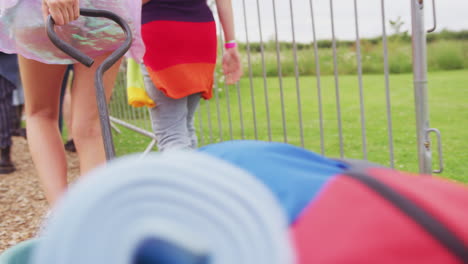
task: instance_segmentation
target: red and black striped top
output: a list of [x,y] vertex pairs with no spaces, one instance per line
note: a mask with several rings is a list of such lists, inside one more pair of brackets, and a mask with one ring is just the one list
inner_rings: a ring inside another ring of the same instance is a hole
[[205,0],[153,0],[143,6],[142,13],[142,35],[146,48],[146,53],[144,57],[144,61],[152,80],[157,88],[164,92],[167,96],[177,99],[196,93],[201,93],[203,98],[208,99],[212,97],[213,74],[215,69],[217,48],[216,27],[212,13]]

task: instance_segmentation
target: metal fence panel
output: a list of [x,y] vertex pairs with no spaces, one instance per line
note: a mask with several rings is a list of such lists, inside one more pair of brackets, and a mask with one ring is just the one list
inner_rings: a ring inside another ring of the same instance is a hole
[[[215,73],[214,96],[212,100],[202,102],[196,116],[199,140],[202,145],[233,139],[249,139],[285,142],[304,147],[328,156],[368,159],[392,167],[398,167],[398,148],[407,143],[395,142],[400,140],[400,133],[409,134],[417,129],[419,158],[423,157],[419,164],[421,172],[430,173],[431,156],[427,146],[427,134],[436,130],[428,130],[426,86],[425,36],[422,0],[411,0],[411,5],[405,0],[395,0],[392,5],[401,6],[412,19],[415,90],[416,98],[417,128],[409,126],[402,129],[400,120],[394,129],[392,82],[391,71],[392,54],[389,41],[389,20],[395,18],[396,12],[388,12],[388,3],[384,0],[379,2],[366,0],[293,0],[286,1],[266,0],[233,1],[237,34],[240,44],[244,68],[244,77],[237,85],[225,86],[220,66]],[[126,104],[124,65],[110,105],[112,117],[151,132],[148,110],[144,109],[134,109]],[[381,61],[369,62],[370,58],[376,52]],[[223,54],[221,37],[219,43],[219,63]],[[381,47],[380,51],[370,50],[369,45]],[[378,107],[368,101],[378,101]],[[371,71],[373,75],[363,74]],[[219,36],[223,35],[219,27]]]

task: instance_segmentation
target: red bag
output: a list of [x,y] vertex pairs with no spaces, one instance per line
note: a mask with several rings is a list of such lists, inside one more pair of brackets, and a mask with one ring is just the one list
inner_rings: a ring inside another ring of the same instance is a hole
[[322,263],[374,263],[383,264],[422,263],[426,264],[437,263],[468,263],[468,189],[464,186],[431,176],[405,174],[394,170],[379,168],[365,168],[351,165],[350,169],[333,178],[322,192],[303,212],[291,228],[297,250],[299,263],[303,264]]

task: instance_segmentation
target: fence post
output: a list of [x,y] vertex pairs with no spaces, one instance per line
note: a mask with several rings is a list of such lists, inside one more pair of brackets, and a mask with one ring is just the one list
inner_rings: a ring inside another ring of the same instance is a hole
[[414,89],[417,130],[418,157],[419,161],[419,173],[430,174],[432,173],[432,157],[429,138],[426,132],[429,128],[429,111],[428,102],[427,79],[427,54],[426,31],[424,23],[424,0],[411,0],[412,20],[412,42],[413,64],[413,71]]

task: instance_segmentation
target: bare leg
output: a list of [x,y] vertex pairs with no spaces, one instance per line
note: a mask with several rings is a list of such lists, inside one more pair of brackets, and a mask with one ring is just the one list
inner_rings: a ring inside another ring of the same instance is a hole
[[46,197],[50,204],[53,205],[66,189],[67,183],[66,175],[67,169],[65,154],[58,126],[57,126],[59,110],[59,100],[60,88],[66,65],[48,65],[19,56],[19,62],[21,74],[25,95],[25,111],[27,118],[27,130],[29,147],[33,161],[38,172],[39,177],[44,188]]
[[[73,87],[71,92],[72,108],[72,134],[80,159],[80,166],[81,174],[85,174],[97,166],[105,163],[105,153],[103,143],[95,93],[94,75],[97,68],[107,55],[95,59],[94,65],[90,68],[84,66],[79,64],[74,64],[74,76]],[[104,76],[104,84],[106,92],[107,101],[109,101],[121,60],[108,70]]]

